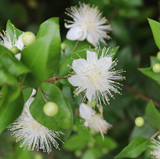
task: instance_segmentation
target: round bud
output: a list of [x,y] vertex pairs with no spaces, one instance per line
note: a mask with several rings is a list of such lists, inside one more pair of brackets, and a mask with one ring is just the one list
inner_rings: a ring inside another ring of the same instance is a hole
[[139,127],[143,126],[144,124],[144,119],[141,117],[137,117],[135,120],[135,125]]
[[92,98],[90,102],[89,100],[87,103],[87,105],[91,107],[95,107],[96,103],[96,100]]
[[81,157],[82,153],[82,151],[78,150],[75,151],[75,156],[77,157]]
[[157,54],[157,57],[160,61],[160,50]]
[[33,43],[34,43],[35,39],[36,41],[36,36],[34,35],[35,34],[29,31],[28,31],[24,33],[22,37],[22,38],[24,45],[28,46],[29,45]]
[[14,46],[10,48],[10,51],[15,55],[19,53],[21,51],[15,46]]
[[63,52],[66,48],[66,45],[63,43],[61,43],[61,49]]
[[58,112],[58,107],[56,103],[53,102],[49,102],[45,104],[43,108],[44,113],[48,116],[55,116]]
[[155,65],[154,63],[152,70],[153,68],[153,72],[158,73],[160,72],[160,64],[156,63]]
[[89,147],[90,148],[94,147],[94,142],[90,141],[87,143],[88,148]]

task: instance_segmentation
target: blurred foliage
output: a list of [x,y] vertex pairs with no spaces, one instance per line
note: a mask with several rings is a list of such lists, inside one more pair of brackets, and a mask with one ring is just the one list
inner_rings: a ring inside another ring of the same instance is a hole
[[[84,0],[80,2],[90,3],[92,5],[98,6],[98,8],[109,21],[113,29],[110,34],[112,39],[108,41],[108,46],[111,47],[120,46],[119,50],[116,56],[119,61],[117,68],[123,68],[125,71],[126,81],[123,82],[124,86],[121,92],[121,96],[115,94],[115,100],[111,100],[111,104],[104,109],[104,118],[112,124],[113,128],[108,133],[103,141],[100,135],[92,132],[90,136],[89,130],[83,128],[80,123],[75,120],[71,137],[66,141],[64,145],[61,145],[61,151],[55,150],[50,155],[39,152],[32,152],[19,148],[19,143],[15,143],[14,139],[10,136],[10,132],[4,131],[0,136],[0,159],[59,159],[63,158],[68,159],[73,159],[77,158],[86,159],[91,159],[102,158],[112,159],[132,140],[138,137],[143,137],[141,141],[147,141],[144,138],[150,138],[155,131],[145,123],[142,127],[135,126],[134,121],[137,116],[145,116],[145,110],[147,102],[146,100],[152,99],[152,100],[160,103],[159,93],[160,95],[160,86],[156,82],[142,74],[137,68],[149,67],[150,63],[149,56],[155,56],[158,51],[158,49],[155,44],[147,18],[153,19],[159,21],[159,15],[160,4],[159,0],[98,0]],[[28,30],[37,33],[39,25],[47,19],[53,17],[60,17],[60,26],[61,38],[66,44],[65,36],[67,31],[64,27],[64,19],[69,18],[64,14],[65,9],[73,5],[78,5],[78,0],[38,0],[0,0],[0,31],[4,30],[7,20],[10,19],[15,26],[21,30],[28,31]],[[70,87],[64,86],[62,90],[64,94],[77,109],[80,100],[71,96],[69,92],[74,91]],[[150,158],[149,150],[147,150],[140,155],[137,159],[143,159]]]

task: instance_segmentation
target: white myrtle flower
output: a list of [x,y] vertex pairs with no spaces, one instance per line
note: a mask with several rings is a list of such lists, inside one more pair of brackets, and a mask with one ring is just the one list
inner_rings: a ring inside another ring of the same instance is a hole
[[104,135],[102,134],[106,134],[109,128],[110,130],[111,126],[111,125],[103,119],[100,115],[101,114],[96,114],[96,111],[92,109],[92,108],[87,105],[83,103],[82,103],[79,108],[79,112],[81,117],[85,120],[84,125],[86,127],[88,127],[93,130],[97,130],[96,131],[101,133],[103,139],[104,139]]
[[86,38],[88,42],[95,46],[97,46],[99,41],[102,41],[105,45],[106,43],[104,39],[108,39],[111,38],[107,35],[107,31],[109,31],[111,30],[111,26],[110,25],[106,25],[107,21],[107,19],[103,17],[102,19],[101,14],[97,9],[97,7],[90,7],[90,5],[82,4],[80,2],[80,8],[77,7],[77,6],[67,9],[67,13],[66,14],[72,18],[73,18],[73,21],[66,20],[70,24],[65,23],[65,27],[70,29],[67,34],[66,37],[67,39],[72,40],[78,40],[82,41]]
[[104,50],[103,48],[101,57],[98,60],[98,56],[96,52],[94,52],[87,50],[87,59],[81,59],[73,60],[72,66],[71,66],[75,73],[75,74],[68,78],[68,80],[73,86],[78,87],[75,91],[74,93],[77,95],[81,92],[85,90],[86,91],[85,95],[91,103],[92,99],[96,100],[97,104],[99,99],[99,102],[101,102],[101,98],[104,103],[106,103],[106,100],[109,105],[109,96],[113,97],[111,91],[113,91],[120,94],[121,93],[117,90],[120,89],[117,85],[121,84],[115,81],[119,80],[123,80],[125,78],[118,74],[125,71],[121,70],[117,70],[116,72],[113,68],[117,63],[116,62],[118,61],[112,61],[112,59],[111,55],[109,55],[105,57],[104,55],[108,53],[107,52],[105,48]]
[[[21,34],[18,38],[17,40],[16,33],[14,33],[14,36],[13,41],[12,41],[10,36],[8,32],[4,32],[4,34],[0,33],[0,44],[4,46],[5,47],[10,50],[13,46],[15,46],[20,50],[22,50],[24,47],[23,40],[22,42],[22,37],[24,33]],[[16,55],[15,56],[19,61],[21,57],[21,54],[19,53]]]
[[152,140],[153,145],[150,145],[150,148],[154,149],[151,151],[152,158],[155,159],[160,159],[160,142],[154,139],[155,140]]
[[[26,102],[23,110],[22,113],[18,119],[13,123],[9,126],[9,130],[13,131],[12,135],[16,138],[16,141],[20,141],[21,139],[21,143],[20,146],[26,148],[27,146],[29,150],[36,150],[43,149],[44,152],[48,152],[48,153],[52,151],[52,145],[59,149],[59,145],[56,139],[61,140],[59,141],[64,142],[58,137],[61,135],[63,135],[63,133],[58,131],[53,131],[37,122],[31,115],[29,109],[30,104],[31,104],[34,99],[33,97],[30,97],[27,102]],[[31,93],[34,94],[34,92]]]

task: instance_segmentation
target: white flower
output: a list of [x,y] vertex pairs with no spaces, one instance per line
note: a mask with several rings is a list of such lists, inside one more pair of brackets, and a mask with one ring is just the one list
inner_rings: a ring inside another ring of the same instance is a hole
[[121,85],[115,80],[122,80],[125,78],[123,77],[118,74],[124,71],[120,70],[114,72],[113,67],[117,64],[116,61],[112,61],[112,57],[108,56],[104,57],[104,54],[107,54],[107,51],[103,48],[101,57],[98,60],[98,55],[94,52],[88,51],[87,49],[87,60],[83,59],[74,60],[72,64],[72,68],[74,71],[76,75],[72,75],[72,76],[68,78],[69,81],[73,86],[78,87],[75,91],[76,96],[77,95],[81,92],[85,90],[86,90],[85,96],[86,96],[91,103],[91,98],[96,99],[97,104],[98,103],[98,99],[101,103],[101,98],[104,104],[106,100],[109,104],[109,100],[108,96],[114,97],[113,96],[111,92],[112,91],[113,91],[120,94],[121,93],[117,90],[120,89],[117,85]]
[[111,126],[108,122],[107,122],[98,114],[96,114],[96,111],[92,109],[92,108],[87,105],[83,103],[82,103],[79,108],[79,112],[81,117],[84,119],[85,119],[84,125],[86,126],[84,127],[89,127],[94,130],[96,130],[96,131],[101,133],[101,134],[104,139],[104,135],[102,134],[106,134],[109,128],[110,130]]
[[70,29],[67,34],[66,37],[67,39],[72,40],[78,40],[82,41],[86,38],[88,42],[95,46],[97,46],[99,41],[101,41],[105,44],[107,43],[103,40],[111,38],[107,35],[107,31],[110,31],[111,29],[110,25],[106,25],[107,21],[107,19],[105,18],[101,18],[101,14],[97,9],[97,7],[90,7],[90,5],[82,4],[80,2],[80,8],[76,7],[72,7],[69,9],[66,10],[68,11],[66,14],[74,19],[72,20],[74,21],[66,21],[71,24],[69,24],[65,23],[65,27]]
[[[11,38],[9,34],[7,33],[9,32],[4,32],[4,36],[3,34],[0,34],[1,40],[0,39],[0,44],[4,46],[5,47],[10,50],[13,46],[15,46],[20,50],[22,50],[24,47],[23,40],[22,42],[22,37],[24,33],[21,34],[18,38],[17,40],[16,33],[14,33],[13,37],[14,37],[12,41]],[[21,54],[19,53],[16,55],[15,56],[19,61],[21,57]]]
[[62,143],[62,140],[58,137],[61,133],[63,136],[63,133],[61,132],[51,130],[37,122],[31,115],[29,109],[30,104],[31,104],[34,99],[33,97],[30,97],[28,101],[26,102],[22,113],[20,117],[13,123],[9,126],[9,128],[12,132],[13,130],[13,135],[17,140],[18,141],[22,140],[21,143],[21,147],[25,147],[24,148],[28,147],[29,150],[32,150],[37,149],[35,150],[43,149],[44,152],[48,152],[48,153],[52,151],[52,144],[57,148],[59,149],[58,145],[59,145],[56,139],[60,140]]
[[160,159],[160,142],[154,139],[155,140],[152,140],[153,145],[149,146],[154,150],[151,151],[151,155],[153,155],[152,158],[155,159]]

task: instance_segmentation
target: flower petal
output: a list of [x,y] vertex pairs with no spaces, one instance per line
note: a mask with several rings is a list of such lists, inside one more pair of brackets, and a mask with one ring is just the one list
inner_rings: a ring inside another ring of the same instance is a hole
[[72,40],[79,40],[79,38],[81,38],[83,34],[83,32],[82,28],[78,26],[75,26],[71,28],[68,32],[66,36],[67,39]]
[[88,88],[87,87],[86,93],[87,94],[85,94],[89,101],[91,102],[92,97],[95,93],[95,88],[90,88],[92,87]]
[[80,116],[86,120],[90,120],[93,115],[95,115],[96,112],[90,107],[87,105],[83,103],[82,103],[79,108],[79,110]]
[[21,53],[19,53],[14,56],[19,60],[21,59]]
[[97,58],[97,54],[94,52],[88,51],[87,49],[87,61],[88,63],[93,64],[94,63],[95,64],[96,63],[98,59]]
[[87,82],[87,77],[86,77],[82,75],[74,75],[70,77],[69,76],[68,81],[74,86],[80,86],[80,87],[84,85],[85,85],[86,80]]
[[96,43],[95,39],[96,38],[92,36],[94,35],[88,34],[87,39],[87,41],[93,45],[93,46],[97,46],[98,40]]
[[85,30],[83,30],[83,34],[82,35],[78,40],[83,41],[87,36],[87,31]]
[[74,60],[72,64],[72,67],[76,74],[81,74],[85,71],[88,66],[88,64],[86,60],[82,59],[77,59],[79,60]]
[[109,69],[112,64],[112,58],[110,57],[102,57],[104,58],[100,58],[97,62],[97,66],[101,68],[101,71],[102,73],[109,70]]
[[15,41],[15,46],[20,50],[22,50],[24,48],[24,44],[22,38],[22,37],[24,33],[22,33],[19,37],[17,41]]

